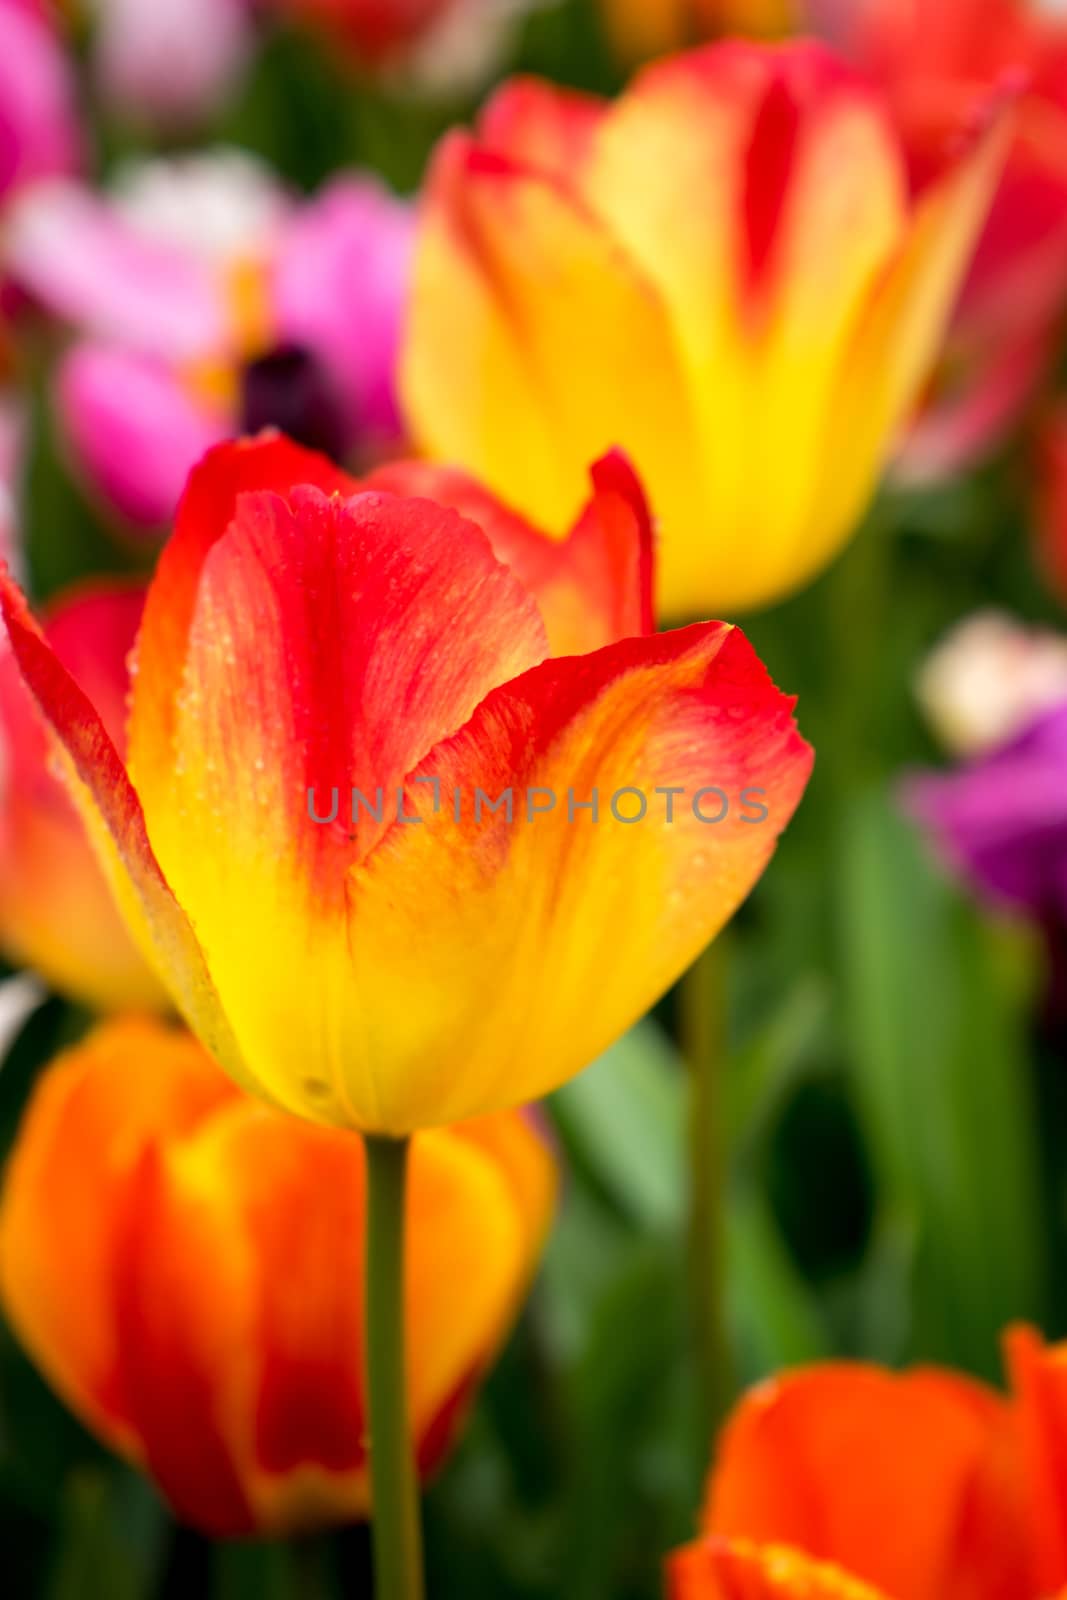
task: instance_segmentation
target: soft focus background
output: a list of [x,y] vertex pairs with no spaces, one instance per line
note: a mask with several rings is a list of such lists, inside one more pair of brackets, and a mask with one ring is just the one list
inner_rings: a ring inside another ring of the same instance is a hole
[[[997,1380],[1001,1328],[1020,1317],[1067,1337],[1067,949],[1052,896],[1029,917],[984,905],[945,869],[902,798],[915,771],[953,764],[922,710],[916,676],[945,630],[981,607],[1067,633],[1067,619],[1034,560],[1039,475],[1049,476],[1046,411],[1055,387],[1056,359],[985,460],[920,487],[890,483],[848,551],[804,595],[743,623],[777,681],[799,697],[800,725],[819,753],[811,788],[770,872],[701,969],[718,1035],[720,1111],[729,1134],[729,1304],[743,1380],[832,1353],[890,1361],[939,1360]],[[670,1001],[548,1107],[567,1166],[563,1206],[535,1292],[455,1454],[428,1493],[427,1531],[432,1592],[472,1600],[648,1600],[660,1592],[660,1553],[690,1536],[709,1445],[690,1307],[689,1133],[682,1048],[701,1021]],[[257,155],[288,185],[310,194],[343,168],[370,168],[401,194],[413,193],[436,136],[479,104],[487,83],[518,68],[605,93],[623,83],[627,69],[590,0],[511,10],[498,41],[483,16],[417,66],[370,71],[293,21],[260,18],[256,38],[211,52],[220,81],[158,117],[181,67],[173,53],[145,79],[120,58],[147,0],[66,17],[90,175],[104,183],[132,156],[233,145]],[[366,1592],[369,1566],[365,1529],[284,1545],[217,1546],[176,1528],[146,1482],[105,1455],[65,1412],[7,1334],[0,1334],[0,1535],[4,1593],[29,1600],[209,1596],[214,1600],[326,1600]],[[0,358],[20,439],[10,481],[19,562],[35,602],[88,573],[149,571],[157,543],[116,522],[61,443],[53,380],[62,340],[14,287],[10,309],[20,331]],[[0,1070],[0,1147],[6,1149],[39,1067],[87,1024],[76,1007],[42,993]],[[1052,799],[1027,842],[1041,871],[1058,873],[1067,800],[1067,754],[1051,764]],[[1027,796],[1028,768],[1003,778],[999,800],[1009,809]],[[984,666],[997,693],[1010,669]]]

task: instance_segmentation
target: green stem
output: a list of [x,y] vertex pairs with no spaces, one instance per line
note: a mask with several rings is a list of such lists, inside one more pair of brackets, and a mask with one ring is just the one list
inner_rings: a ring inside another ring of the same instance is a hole
[[408,1415],[405,1355],[404,1294],[405,1190],[408,1141],[369,1137],[365,1140],[368,1208],[366,1268],[367,1384],[369,1398],[370,1450],[376,1600],[423,1600],[424,1586],[418,1487]]
[[727,934],[722,934],[697,960],[682,981],[680,1022],[683,1051],[690,1073],[690,1294],[692,1325],[701,1403],[699,1424],[706,1444],[706,1429],[716,1430],[725,1418],[735,1394],[733,1366],[726,1312],[726,1159],[721,1092],[726,1053],[726,968]]

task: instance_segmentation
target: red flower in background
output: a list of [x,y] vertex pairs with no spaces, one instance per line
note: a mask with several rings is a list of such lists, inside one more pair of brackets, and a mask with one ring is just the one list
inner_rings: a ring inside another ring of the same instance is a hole
[[1067,21],[1027,0],[860,0],[838,10],[836,42],[885,89],[903,134],[913,186],[919,189],[954,155],[961,134],[998,85],[1019,93],[1013,141],[1000,183],[961,294],[945,352],[903,455],[902,471],[918,479],[947,475],[991,449],[1016,421],[1056,355],[1067,299]]

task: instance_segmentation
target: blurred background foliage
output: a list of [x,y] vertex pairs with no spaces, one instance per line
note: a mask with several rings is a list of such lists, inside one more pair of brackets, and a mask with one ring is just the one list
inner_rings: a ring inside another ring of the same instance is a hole
[[[1023,930],[991,921],[946,880],[896,803],[902,773],[938,758],[912,696],[915,666],[946,627],[981,603],[1062,624],[1033,572],[1022,517],[1026,460],[1010,452],[978,475],[928,495],[884,493],[863,531],[832,569],[800,597],[744,624],[777,681],[798,695],[800,725],[818,752],[813,784],[774,864],[703,972],[725,998],[718,1085],[729,1150],[727,1253],[730,1315],[741,1381],[830,1355],[948,1363],[996,1380],[1000,1330],[1013,1319],[1034,1319],[1054,1338],[1067,1336],[1067,1110],[1061,1039],[1037,1022],[1038,952]],[[459,1447],[427,1498],[430,1589],[474,1600],[648,1600],[660,1592],[660,1553],[690,1535],[711,1442],[685,1285],[702,1270],[690,1251],[689,1114],[680,1011],[674,997],[547,1107],[568,1168],[562,1210],[535,1293]],[[70,1418],[5,1332],[0,1343],[0,1518],[5,1594],[53,1600],[332,1600],[370,1591],[366,1530],[294,1544],[217,1546],[175,1527],[148,1483],[107,1456]],[[473,105],[422,105],[352,82],[309,40],[277,32],[211,137],[252,148],[303,189],[348,164],[371,166],[403,191],[414,189],[436,136]],[[38,601],[82,574],[135,567],[145,548],[116,544],[66,471],[39,390],[50,352],[41,347],[24,509],[30,586]],[[511,66],[603,91],[617,82],[589,0],[570,0],[530,16]],[[53,998],[28,1023],[0,1074],[0,1140],[6,1151],[36,1071],[87,1019]],[[102,172],[147,140],[108,121],[99,107]]]

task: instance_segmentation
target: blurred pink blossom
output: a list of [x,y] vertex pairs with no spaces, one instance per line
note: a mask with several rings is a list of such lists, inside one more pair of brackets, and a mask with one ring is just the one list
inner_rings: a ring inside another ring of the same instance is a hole
[[412,209],[365,175],[341,175],[306,202],[291,197],[265,168],[240,151],[145,163],[122,175],[106,197],[70,182],[40,186],[14,206],[6,243],[7,270],[20,288],[79,335],[60,365],[56,393],[64,433],[76,463],[95,492],[124,519],[146,529],[166,524],[191,464],[217,439],[272,424],[337,456],[365,463],[400,442],[394,371],[413,227]]
[[1020,621],[1006,613],[990,608],[966,616],[944,635],[924,661],[916,679],[916,693],[926,719],[946,749],[956,755],[970,757],[993,751],[1023,730],[1040,713],[1067,699],[1067,635]]
[[61,40],[46,7],[29,0],[0,0],[0,203],[18,187],[44,176],[71,171],[78,166],[82,150],[73,74]]
[[134,120],[170,127],[195,123],[222,102],[246,64],[255,40],[253,9],[247,0],[90,0],[96,24],[93,69],[106,103]]
[[[0,0],[0,239],[6,230],[8,209],[18,196],[40,181],[77,170],[83,153],[77,107],[74,75],[51,10],[42,0]],[[24,422],[21,403],[13,388],[8,386],[6,337],[2,323],[5,307],[0,307],[0,559],[18,568],[17,493]]]

